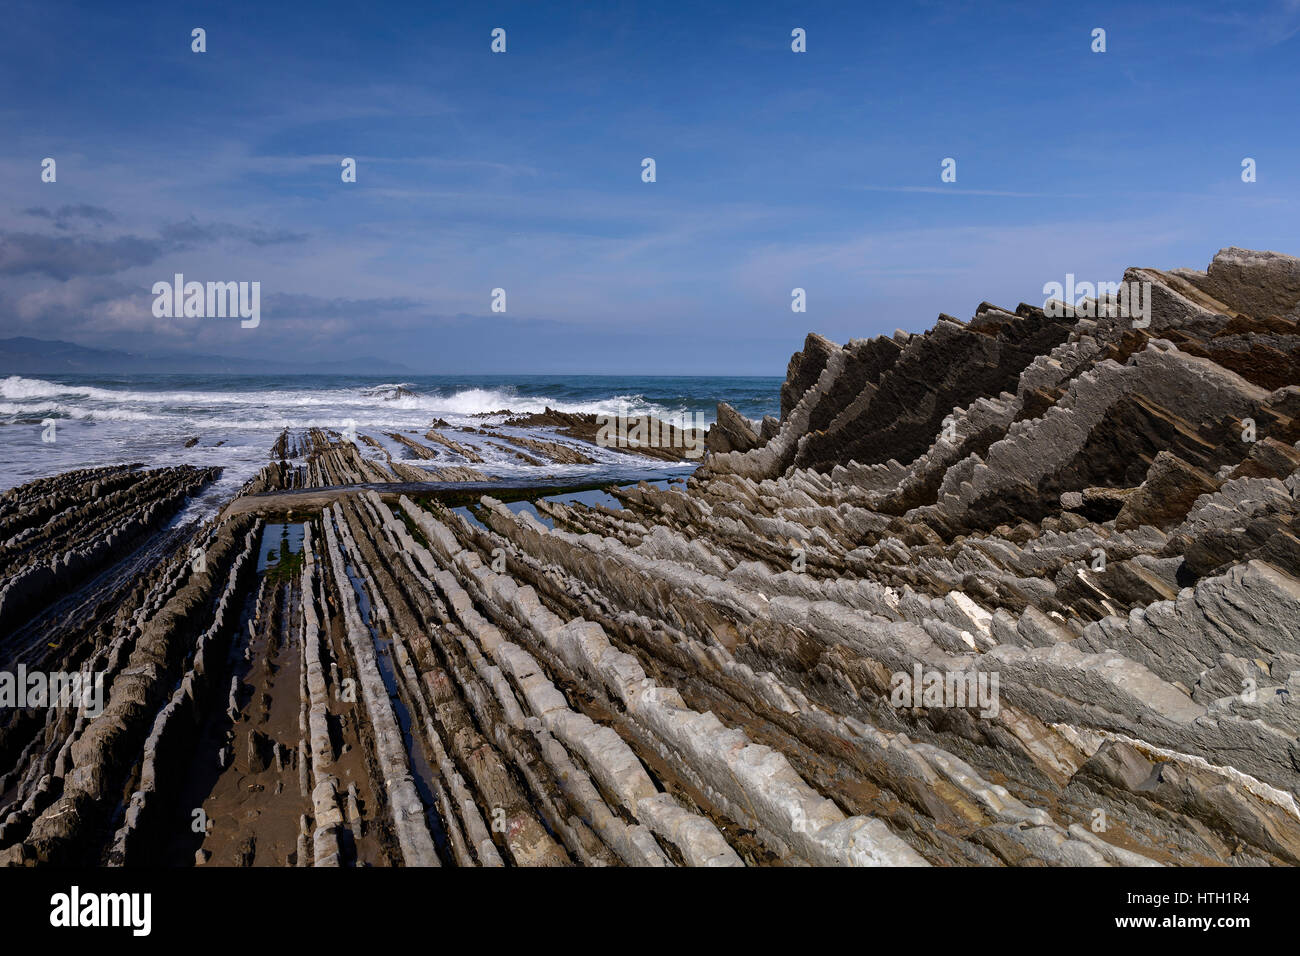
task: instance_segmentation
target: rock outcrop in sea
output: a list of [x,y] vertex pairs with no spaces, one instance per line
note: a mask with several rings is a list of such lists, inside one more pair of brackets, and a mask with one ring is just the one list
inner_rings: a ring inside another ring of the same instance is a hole
[[[66,474],[0,496],[5,666],[105,673],[105,706],[0,710],[0,864],[572,865],[1297,865],[1300,857],[1300,259],[1225,248],[1205,271],[1129,269],[1124,281],[1152,284],[1150,324],[1111,314],[1104,300],[1064,316],[982,303],[967,323],[943,315],[931,331],[834,344],[813,334],[790,361],[779,417],[754,423],[723,406],[703,464],[685,484],[626,486],[604,504],[538,499],[531,510],[491,496],[457,509],[373,463],[340,434],[285,435],[237,504],[200,527],[160,530],[159,517],[206,474],[126,468]],[[581,452],[537,439],[519,453],[559,461]],[[583,423],[555,421],[555,439],[582,436]],[[457,441],[434,426],[418,447]]]

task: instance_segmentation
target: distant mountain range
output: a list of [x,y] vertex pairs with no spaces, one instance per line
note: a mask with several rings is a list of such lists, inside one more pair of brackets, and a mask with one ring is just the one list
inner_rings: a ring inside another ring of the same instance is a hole
[[305,373],[360,374],[413,373],[412,369],[395,362],[373,357],[360,357],[343,361],[309,362],[196,355],[176,353],[150,354],[90,348],[59,340],[44,340],[28,337],[0,338],[0,374],[86,373],[124,374],[151,373],[281,374]]

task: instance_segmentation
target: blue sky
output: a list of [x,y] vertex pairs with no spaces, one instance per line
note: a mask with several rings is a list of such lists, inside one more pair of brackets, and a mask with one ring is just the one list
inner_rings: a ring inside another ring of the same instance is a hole
[[[336,359],[373,354],[427,372],[780,373],[808,330],[839,340],[929,327],[940,311],[967,318],[980,301],[1041,303],[1046,281],[1118,279],[1126,265],[1201,268],[1228,244],[1300,254],[1300,1],[1205,3],[595,4],[74,4],[7,2],[0,63],[0,332],[140,351]],[[226,319],[155,319],[150,287],[178,272],[193,280],[262,282],[262,324],[253,330]],[[358,182],[340,182],[341,158],[358,160]],[[57,159],[58,182],[40,182],[40,161]],[[207,30],[207,53],[191,53],[191,28]],[[507,30],[507,53],[489,51],[492,28]],[[940,182],[942,158],[957,159],[957,182]],[[792,28],[807,30],[807,53],[790,51]],[[1242,158],[1257,160],[1258,182],[1241,182]],[[807,313],[790,311],[793,287],[807,290]],[[656,159],[657,183],[641,182],[642,157]],[[495,287],[507,293],[506,314],[489,311]],[[1090,51],[1095,27],[1107,30],[1105,54]]]

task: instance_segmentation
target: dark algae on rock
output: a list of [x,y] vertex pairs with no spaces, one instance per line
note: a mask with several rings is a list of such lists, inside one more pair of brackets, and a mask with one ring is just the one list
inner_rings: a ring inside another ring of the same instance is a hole
[[[541,475],[530,510],[482,493],[483,477],[442,422],[397,439],[412,459],[374,459],[380,436],[286,430],[236,502],[203,524],[172,520],[215,473],[198,469],[118,467],[61,474],[0,494],[0,618],[4,667],[104,674],[104,706],[12,707],[0,711],[0,863],[110,864],[554,866],[931,865],[1295,865],[1300,862],[1300,259],[1231,248],[1202,271],[1129,269],[1124,282],[1150,285],[1142,323],[1099,304],[1070,312],[982,303],[968,322],[943,315],[931,330],[835,344],[814,333],[791,359],[777,417],[755,422],[721,407],[702,464],[685,483],[622,485],[607,498],[562,501]],[[593,417],[550,412],[507,421],[551,431],[522,441],[494,432],[527,463],[582,463],[597,428]],[[447,482],[474,488],[472,520]],[[265,562],[267,521],[297,530],[275,533]]]

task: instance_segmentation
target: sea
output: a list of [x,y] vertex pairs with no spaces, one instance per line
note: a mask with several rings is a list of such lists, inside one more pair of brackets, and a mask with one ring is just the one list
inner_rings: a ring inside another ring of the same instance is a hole
[[[0,491],[64,471],[115,464],[220,466],[224,474],[189,511],[192,518],[214,510],[270,460],[270,449],[283,429],[329,428],[342,432],[352,424],[358,433],[373,436],[393,457],[418,463],[408,448],[385,435],[398,432],[419,440],[437,418],[451,426],[443,434],[462,441],[461,426],[529,434],[529,430],[500,428],[503,409],[519,415],[551,409],[567,412],[659,417],[665,421],[714,423],[718,401],[726,401],[751,420],[778,414],[781,377],[700,377],[531,375],[420,376],[401,381],[353,375],[304,375],[156,374],[100,375],[94,374],[0,375]],[[583,444],[582,448],[596,464],[531,466],[483,441],[474,445],[486,462],[473,466],[489,476],[608,480],[669,478],[689,474],[699,462],[667,463]],[[383,452],[358,442],[363,455],[383,461]],[[533,430],[537,437],[554,438],[544,430]]]

